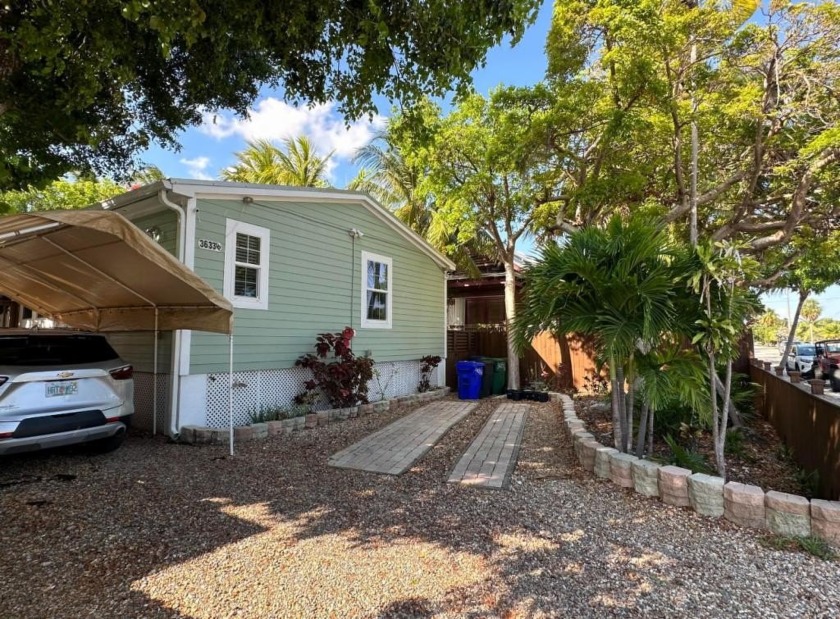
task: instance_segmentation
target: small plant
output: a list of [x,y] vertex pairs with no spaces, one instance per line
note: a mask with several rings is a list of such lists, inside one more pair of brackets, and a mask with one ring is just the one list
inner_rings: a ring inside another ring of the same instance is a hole
[[352,352],[351,343],[356,331],[347,326],[341,333],[322,333],[317,336],[315,346],[316,354],[302,355],[294,365],[308,369],[313,373],[313,378],[304,384],[305,391],[295,397],[295,404],[313,406],[321,393],[333,408],[344,408],[354,406],[360,403],[368,403],[368,383],[373,377],[374,360],[367,356],[358,357]]
[[431,386],[430,379],[432,371],[438,366],[442,359],[440,356],[434,355],[428,355],[421,358],[420,377],[420,381],[418,385],[418,392],[425,392],[430,390]]
[[750,460],[752,459],[746,450],[744,432],[740,429],[734,428],[727,431],[727,436],[725,446],[725,453],[728,455],[734,456],[742,460]]
[[589,370],[584,377],[584,389],[593,396],[606,396],[609,392],[609,382],[607,377],[603,376],[598,372]]
[[688,469],[695,472],[710,474],[714,474],[713,470],[702,455],[691,449],[688,449],[678,444],[670,434],[663,438],[671,450],[672,455],[670,463],[680,467]]
[[801,487],[805,497],[810,499],[819,496],[819,470],[806,471],[804,468],[796,467],[795,477]]
[[261,405],[248,411],[251,426],[252,424],[263,423],[288,419],[305,415],[310,409],[304,406],[296,405],[289,407],[265,405]]
[[805,552],[823,560],[830,561],[834,561],[838,558],[836,553],[830,545],[822,539],[815,536],[794,537],[770,534],[762,538],[762,544],[774,550],[797,552]]
[[372,371],[375,383],[376,383],[376,391],[379,397],[377,399],[381,401],[386,399],[388,389],[393,379],[399,372],[397,365],[392,365],[390,375],[383,385],[382,378],[382,372],[379,367],[374,367]]

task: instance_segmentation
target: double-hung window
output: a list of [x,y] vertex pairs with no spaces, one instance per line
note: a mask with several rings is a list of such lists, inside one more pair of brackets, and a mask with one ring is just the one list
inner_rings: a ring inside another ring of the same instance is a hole
[[362,303],[361,324],[362,328],[392,328],[393,275],[391,258],[362,251],[362,278],[361,297]]
[[268,309],[268,286],[270,233],[268,229],[228,219],[226,227],[224,294],[236,308]]

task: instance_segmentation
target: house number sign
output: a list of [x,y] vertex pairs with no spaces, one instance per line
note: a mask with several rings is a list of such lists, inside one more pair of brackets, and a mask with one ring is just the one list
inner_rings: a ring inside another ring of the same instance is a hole
[[198,245],[200,249],[205,249],[210,251],[221,252],[223,248],[222,244],[216,241],[209,240],[203,239],[198,240]]

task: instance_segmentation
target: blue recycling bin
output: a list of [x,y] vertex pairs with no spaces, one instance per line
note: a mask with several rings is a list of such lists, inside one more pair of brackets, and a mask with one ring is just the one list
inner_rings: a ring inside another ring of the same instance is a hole
[[456,369],[458,377],[458,394],[460,399],[478,399],[481,389],[484,370],[484,363],[471,361],[460,361],[456,363]]

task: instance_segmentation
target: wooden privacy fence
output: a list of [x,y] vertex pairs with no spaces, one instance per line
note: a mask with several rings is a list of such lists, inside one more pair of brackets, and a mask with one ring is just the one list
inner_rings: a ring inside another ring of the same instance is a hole
[[[589,375],[594,374],[596,366],[586,341],[576,336],[568,336],[558,339],[546,332],[536,337],[520,359],[520,375],[524,384],[533,378],[539,378],[542,371],[548,372],[548,383],[552,389],[583,389],[586,385],[585,378]],[[448,331],[446,378],[447,385],[453,389],[457,388],[456,362],[467,359],[472,356],[507,357],[507,334],[503,328],[485,329],[468,328]]]
[[[757,405],[761,413],[775,428],[782,440],[792,452],[797,464],[807,472],[818,471],[820,498],[831,500],[840,500],[840,407],[825,396],[813,395],[795,384],[791,384],[786,377],[779,377],[755,366],[750,366],[749,370],[752,381],[762,386]],[[799,383],[807,388],[809,383]]]

